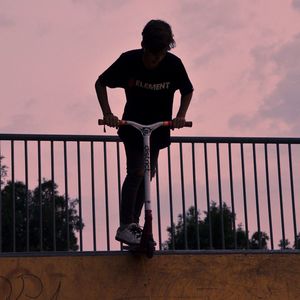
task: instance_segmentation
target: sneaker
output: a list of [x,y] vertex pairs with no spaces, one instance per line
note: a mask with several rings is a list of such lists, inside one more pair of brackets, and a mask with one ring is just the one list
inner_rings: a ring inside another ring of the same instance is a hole
[[140,244],[141,238],[141,234],[142,230],[140,228],[136,223],[132,223],[127,226],[122,226],[118,228],[115,239],[126,244],[131,245],[136,245]]
[[143,228],[137,223],[132,223],[131,226],[131,231],[133,231],[136,235],[137,237],[141,238],[143,232]]

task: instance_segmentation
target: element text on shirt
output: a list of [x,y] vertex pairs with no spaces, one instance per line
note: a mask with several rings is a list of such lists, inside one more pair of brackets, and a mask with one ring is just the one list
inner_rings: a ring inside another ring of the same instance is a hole
[[140,80],[136,80],[136,86],[142,88],[156,91],[169,89],[170,85],[170,82],[165,82],[153,84],[151,83],[143,82]]

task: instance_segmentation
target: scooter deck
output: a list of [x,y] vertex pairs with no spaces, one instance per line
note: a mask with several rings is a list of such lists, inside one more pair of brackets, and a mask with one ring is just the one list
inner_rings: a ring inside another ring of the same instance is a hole
[[134,256],[143,256],[147,254],[147,253],[146,249],[143,249],[139,246],[141,245],[123,245],[123,250],[127,251],[133,255]]
[[142,252],[142,250],[140,246],[141,245],[126,245],[128,244],[124,245],[123,244],[122,248],[127,251],[134,252]]
[[145,255],[149,258],[152,258],[154,254],[155,250],[155,246],[156,244],[155,242],[152,244],[148,246],[150,247],[143,247],[140,245],[123,245],[123,249],[133,254],[134,255]]

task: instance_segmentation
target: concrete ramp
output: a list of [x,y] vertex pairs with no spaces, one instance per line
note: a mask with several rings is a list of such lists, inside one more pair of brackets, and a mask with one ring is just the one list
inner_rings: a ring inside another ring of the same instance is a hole
[[238,300],[251,299],[278,299],[282,300],[291,299],[300,299],[300,253],[236,254],[160,254],[150,259],[143,257],[134,257],[127,253],[113,253],[109,255],[86,255],[82,254],[68,256],[8,257],[0,257],[0,299],[11,300],[19,299],[64,300],[77,300],[134,299],[138,300],[149,299],[182,299],[219,300],[234,299]]

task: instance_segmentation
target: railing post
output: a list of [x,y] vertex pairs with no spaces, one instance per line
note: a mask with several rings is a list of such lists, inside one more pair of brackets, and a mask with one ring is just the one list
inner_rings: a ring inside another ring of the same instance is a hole
[[281,171],[281,167],[280,150],[280,146],[278,142],[276,145],[277,160],[278,178],[279,195],[280,205],[281,224],[282,234],[282,244],[284,250],[286,247],[285,229],[284,218],[283,200],[282,189]]
[[197,193],[197,189],[196,185],[197,185],[196,175],[196,171],[195,152],[195,143],[192,143],[192,165],[193,183],[193,187],[194,201],[195,215],[196,233],[196,238],[197,248],[199,251],[200,247],[200,242],[199,229],[198,210]]
[[248,223],[248,219],[247,202],[246,183],[245,171],[244,152],[244,144],[242,143],[240,144],[241,150],[241,158],[242,176],[243,194],[244,212],[245,225],[246,235],[246,244],[248,250],[249,248],[249,236]]
[[13,240],[13,248],[13,252],[16,252],[16,204],[15,185],[15,163],[14,144],[14,140],[12,140],[11,143],[11,173],[12,191],[12,200],[13,206],[12,204],[13,209],[12,213],[13,229],[13,236],[12,234]]
[[228,143],[228,154],[229,158],[228,160],[229,164],[229,168],[230,186],[230,192],[231,200],[233,225],[234,241],[234,248],[237,249],[237,241],[236,224],[235,205],[234,196],[233,179],[232,154],[231,143]]
[[168,147],[168,174],[169,190],[169,194],[170,212],[170,224],[171,244],[172,250],[175,250],[175,232],[173,214],[173,202],[172,183],[172,175],[171,160],[170,147]]
[[255,143],[252,144],[253,156],[253,160],[254,178],[255,191],[256,207],[257,226],[258,237],[259,239],[259,249],[263,248],[262,247],[262,238],[261,233],[260,216],[259,197],[258,192],[258,188],[257,173],[257,169],[256,154],[256,150]]
[[213,245],[212,228],[211,219],[210,200],[210,189],[209,180],[208,163],[207,144],[205,141],[204,146],[204,151],[205,169],[206,187],[207,206],[207,214],[209,229],[209,248],[212,249],[213,249]]
[[83,251],[83,241],[82,224],[83,226],[82,217],[82,200],[81,181],[81,156],[80,145],[80,141],[77,141],[77,167],[78,173],[77,171],[78,181],[78,191],[79,209],[80,227],[79,237],[80,239],[80,251]]
[[184,183],[183,158],[183,154],[182,143],[179,144],[180,156],[180,164],[181,182],[181,188],[182,206],[183,225],[184,229],[184,245],[186,251],[188,248],[187,229],[186,213],[185,198],[185,190]]
[[296,246],[297,240],[297,226],[296,213],[295,202],[294,187],[293,172],[292,153],[291,149],[291,145],[289,142],[288,147],[289,166],[290,176],[290,184],[291,192],[292,210],[293,220],[294,238],[294,242]]
[[106,227],[107,235],[106,233],[107,243],[107,250],[110,251],[110,236],[109,231],[110,233],[109,218],[109,204],[108,197],[109,199],[108,189],[108,185],[107,166],[107,147],[106,142],[103,142],[103,150],[104,158],[103,156],[104,162],[104,183],[105,197],[105,201],[106,219]]
[[269,168],[268,149],[268,144],[266,143],[264,144],[265,160],[265,167],[266,179],[267,195],[268,209],[269,225],[271,244],[271,248],[273,251],[274,247],[273,234],[272,215],[272,211],[271,200],[270,192],[269,173]]
[[218,181],[218,185],[219,203],[220,214],[221,230],[221,241],[222,249],[225,249],[225,243],[224,228],[223,209],[222,191],[221,176],[220,157],[219,143],[216,143],[217,159],[217,167]]

